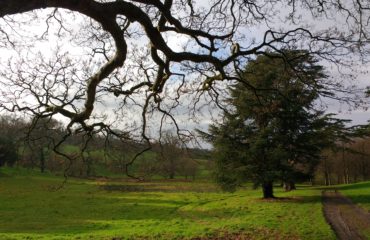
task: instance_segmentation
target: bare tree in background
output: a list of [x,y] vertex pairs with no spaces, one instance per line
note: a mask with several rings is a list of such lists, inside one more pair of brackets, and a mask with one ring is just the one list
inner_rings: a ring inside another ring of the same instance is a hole
[[176,135],[170,132],[165,132],[161,137],[160,141],[157,148],[157,160],[159,164],[159,169],[164,175],[170,179],[174,179],[176,175],[180,173],[180,168],[184,166],[184,161],[183,160],[185,156],[184,147],[181,141],[180,142]]
[[368,137],[364,138],[353,138],[351,142],[343,143],[339,144],[335,149],[328,150],[324,152],[322,160],[315,177],[319,180],[322,180],[325,185],[340,184],[346,184],[355,183],[359,181],[367,181],[370,177],[370,162],[369,151],[366,147],[369,143],[369,138]]
[[36,118],[32,121],[24,128],[29,132],[25,132],[23,138],[24,144],[24,148],[29,148],[30,152],[31,164],[36,163],[32,160],[37,159],[37,165],[42,173],[46,171],[47,165],[47,160],[55,143],[60,139],[63,133],[61,123],[51,118]]
[[[191,0],[119,0],[115,1],[101,0],[0,0],[0,49],[4,57],[8,52],[11,57],[1,62],[0,79],[1,85],[0,108],[12,112],[24,112],[36,118],[46,118],[61,116],[68,122],[66,136],[54,144],[53,149],[58,152],[62,143],[74,133],[86,133],[87,139],[94,134],[124,138],[128,137],[146,145],[139,153],[149,149],[151,140],[157,135],[152,131],[161,131],[165,125],[172,124],[181,138],[191,137],[191,133],[177,121],[176,114],[190,113],[188,117],[197,116],[197,110],[212,102],[211,106],[226,108],[219,100],[227,93],[225,86],[230,82],[240,81],[253,91],[254,87],[245,79],[240,78],[245,63],[259,55],[282,49],[302,49],[322,60],[324,64],[335,66],[340,70],[345,66],[368,60],[370,2],[350,0],[250,0],[216,0],[195,2]],[[339,90],[346,93],[338,76],[326,82],[328,91]],[[53,53],[43,53],[40,49],[49,44],[56,46]],[[32,23],[37,23],[40,27],[28,27]]]

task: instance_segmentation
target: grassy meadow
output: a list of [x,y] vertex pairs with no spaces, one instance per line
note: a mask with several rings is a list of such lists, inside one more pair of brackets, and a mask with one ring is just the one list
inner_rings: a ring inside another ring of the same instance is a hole
[[272,201],[262,200],[260,190],[253,190],[249,187],[234,193],[221,193],[216,186],[208,182],[166,181],[156,181],[144,183],[136,183],[126,180],[91,180],[71,179],[59,190],[54,190],[63,182],[62,178],[40,174],[24,170],[19,171],[0,168],[0,239],[205,239],[214,237],[239,235],[253,239],[335,239],[333,232],[325,222],[322,212],[320,190],[301,186],[297,191],[286,193],[276,188],[276,195],[283,198]]
[[350,198],[353,202],[359,205],[370,212],[370,182],[359,182],[361,183],[357,183],[348,185],[340,185],[338,188],[342,194],[343,193],[346,196]]

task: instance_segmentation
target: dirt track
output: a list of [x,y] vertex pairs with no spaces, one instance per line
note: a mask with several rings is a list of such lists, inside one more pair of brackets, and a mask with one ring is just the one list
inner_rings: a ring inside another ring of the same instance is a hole
[[370,230],[370,214],[351,202],[350,200],[339,193],[335,190],[324,190],[323,193],[324,215],[331,226],[340,240],[364,240],[368,239],[362,233],[365,229]]

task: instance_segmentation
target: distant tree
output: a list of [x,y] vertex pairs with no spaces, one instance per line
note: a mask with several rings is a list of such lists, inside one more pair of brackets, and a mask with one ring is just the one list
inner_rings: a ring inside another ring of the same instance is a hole
[[0,115],[0,133],[1,131],[0,140],[0,166],[5,165],[3,164],[11,165],[15,164],[19,157],[18,154],[21,143],[22,138],[24,137],[24,133],[25,123],[24,121],[11,115]]
[[35,118],[28,123],[28,131],[24,138],[26,146],[30,149],[31,153],[31,159],[38,159],[38,166],[41,172],[44,172],[46,169],[47,162],[51,153],[53,146],[55,142],[62,138],[63,134],[63,130],[62,123],[50,118]]
[[337,122],[326,129],[324,135],[327,142],[326,148],[322,153],[321,161],[315,174],[316,179],[326,185],[339,184],[344,184],[358,181],[362,177],[363,180],[367,179],[370,168],[369,169],[370,157],[369,152],[366,147],[368,143],[370,134],[368,125],[357,125],[349,127],[349,120],[337,120]]
[[161,172],[170,179],[174,179],[176,174],[179,173],[181,166],[180,166],[183,161],[184,156],[183,145],[179,138],[171,132],[167,131],[162,136],[161,140],[158,144],[156,149],[157,155],[157,160],[160,171]]
[[198,170],[199,164],[198,162],[193,159],[188,157],[183,156],[181,159],[181,160],[178,165],[178,171],[180,175],[185,177],[185,179],[188,179],[188,177],[192,177],[193,181],[195,178]]
[[12,139],[2,136],[0,136],[0,167],[5,165],[9,165],[11,166],[16,162],[18,157],[16,145],[12,140]]
[[322,159],[316,173],[316,178],[321,181],[326,185],[341,184],[347,184],[357,182],[361,180],[365,181],[370,179],[370,152],[366,146],[369,144],[369,138],[352,138],[351,141],[343,142],[339,142],[323,153]]
[[354,177],[355,181],[360,179],[364,181],[370,180],[370,150],[368,146],[370,146],[370,139],[366,138],[356,142],[353,147],[357,153],[353,156],[356,169],[355,174],[356,174]]
[[234,109],[224,112],[223,123],[210,125],[209,134],[202,134],[213,143],[217,165],[216,176],[218,181],[224,189],[233,190],[240,184],[247,180],[253,181],[255,185],[262,185],[264,198],[273,198],[273,181],[282,179],[286,184],[288,190],[295,187],[293,182],[311,177],[320,158],[320,153],[325,144],[324,130],[334,122],[330,115],[324,115],[323,111],[314,110],[314,103],[323,91],[328,94],[322,80],[326,78],[322,66],[318,65],[317,60],[304,51],[296,50],[284,50],[283,53],[269,53],[269,56],[260,56],[247,64],[243,77],[248,83],[238,83],[230,89],[231,97],[228,101]]

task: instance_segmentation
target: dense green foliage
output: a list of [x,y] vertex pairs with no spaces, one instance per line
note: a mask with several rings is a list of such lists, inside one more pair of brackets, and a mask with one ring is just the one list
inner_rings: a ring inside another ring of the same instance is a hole
[[319,110],[315,110],[315,101],[322,94],[330,94],[326,91],[325,80],[326,76],[323,72],[323,67],[319,65],[316,60],[304,51],[291,50],[280,53],[272,53],[268,56],[260,56],[255,60],[248,63],[244,72],[244,79],[248,80],[248,85],[241,81],[230,89],[231,97],[228,102],[235,108],[224,112],[224,121],[220,124],[214,124],[210,126],[208,138],[214,145],[217,164],[217,180],[225,190],[232,190],[247,180],[251,180],[257,185],[263,185],[264,197],[273,197],[272,186],[273,182],[277,180],[289,183],[305,180],[312,177],[316,166],[320,159],[321,150],[331,142],[329,131],[334,125],[341,125],[341,121],[335,119]]
[[279,200],[267,201],[260,199],[259,191],[249,188],[240,190],[232,194],[220,192],[216,186],[208,182],[192,182],[158,181],[143,183],[135,183],[131,181],[113,180],[79,180],[69,179],[67,183],[62,189],[55,191],[54,187],[60,186],[63,179],[27,170],[3,168],[0,174],[0,239],[113,239],[141,239],[189,239],[201,236],[221,236],[225,234],[239,234],[252,239],[335,239],[334,235],[322,216],[320,190],[300,186],[297,191],[287,193],[278,188],[278,195],[286,198]]

